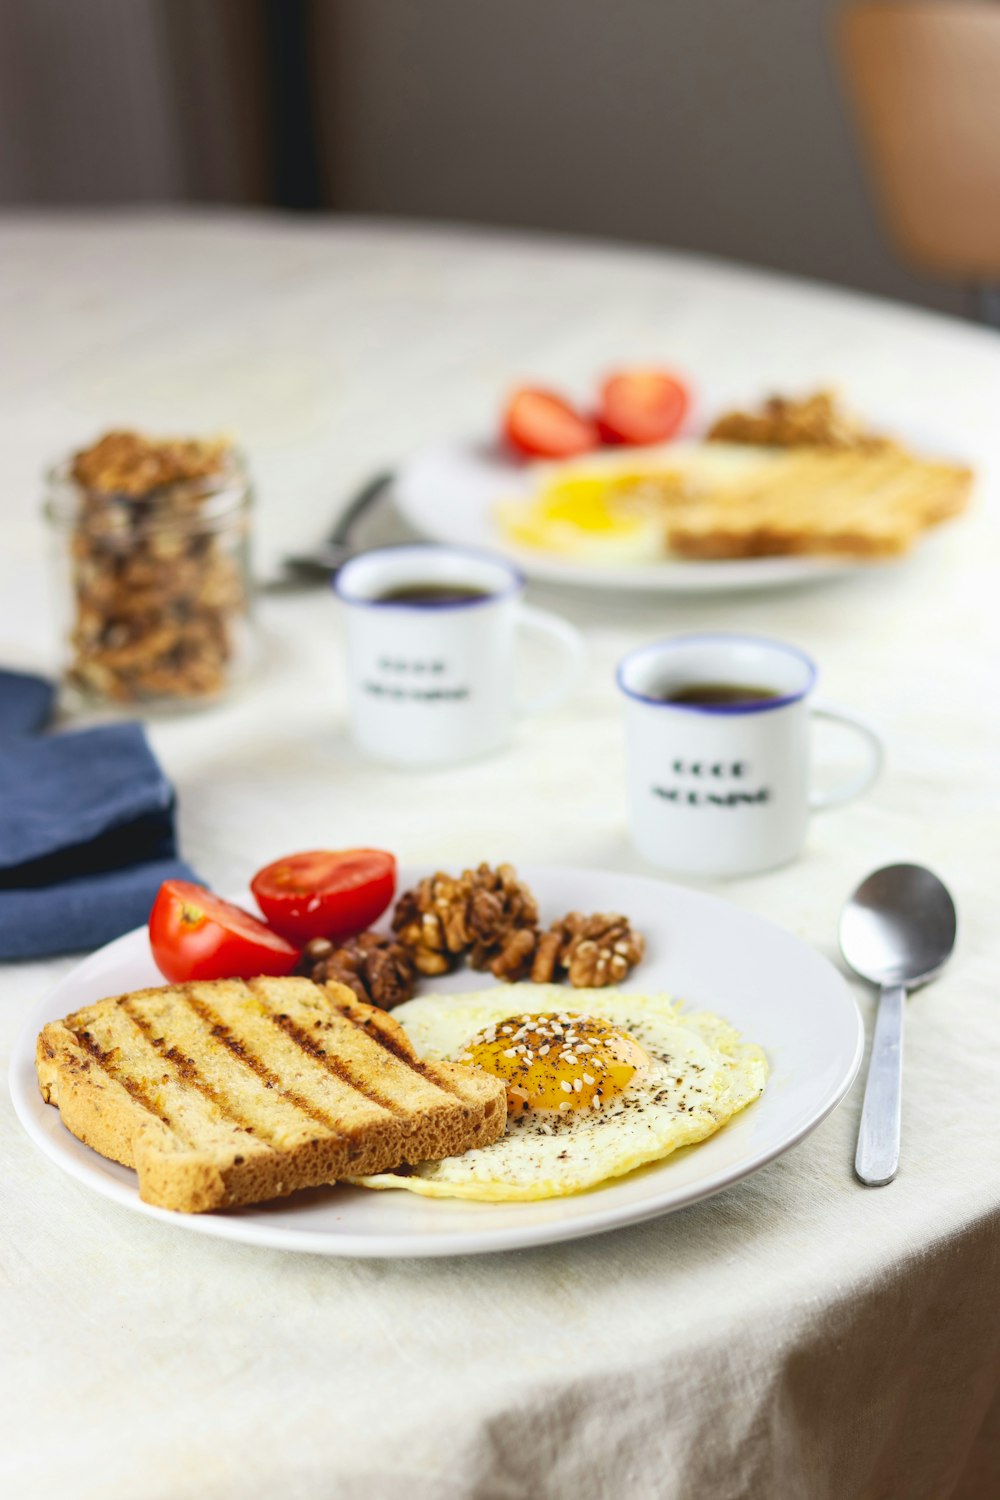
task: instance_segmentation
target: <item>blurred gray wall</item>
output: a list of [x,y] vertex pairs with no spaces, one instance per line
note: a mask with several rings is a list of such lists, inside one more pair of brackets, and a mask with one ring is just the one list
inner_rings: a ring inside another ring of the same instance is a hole
[[319,102],[330,187],[338,204],[348,209],[546,227],[704,250],[956,311],[964,306],[961,292],[911,278],[893,261],[876,224],[830,54],[830,22],[838,0],[325,0],[316,9]]
[[[577,232],[706,251],[955,311],[963,307],[962,291],[915,280],[893,261],[877,227],[830,57],[829,24],[837,0],[310,0],[312,106],[328,205],[336,209]],[[264,8],[276,0],[0,0],[0,203],[266,200],[269,173],[266,111],[268,55]]]
[[265,199],[268,174],[262,30],[255,0],[0,0],[0,204],[86,204],[185,201],[256,202]]

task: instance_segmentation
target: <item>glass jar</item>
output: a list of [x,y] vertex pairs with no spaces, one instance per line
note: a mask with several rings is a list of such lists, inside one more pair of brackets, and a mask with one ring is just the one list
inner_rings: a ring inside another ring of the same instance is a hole
[[64,680],[72,695],[88,704],[112,703],[124,706],[189,706],[217,700],[245,673],[251,645],[250,525],[252,492],[241,454],[225,444],[156,443],[133,434],[109,434],[93,447],[56,466],[48,475],[45,514],[54,532]]

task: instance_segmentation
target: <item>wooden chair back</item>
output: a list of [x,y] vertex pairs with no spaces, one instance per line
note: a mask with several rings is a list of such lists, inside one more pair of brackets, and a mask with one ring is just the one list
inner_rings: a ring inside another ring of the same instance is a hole
[[885,222],[901,256],[920,270],[948,279],[972,283],[1000,283],[1000,4],[972,0],[912,0],[908,3],[862,0],[840,12],[836,24],[838,48],[870,172]]

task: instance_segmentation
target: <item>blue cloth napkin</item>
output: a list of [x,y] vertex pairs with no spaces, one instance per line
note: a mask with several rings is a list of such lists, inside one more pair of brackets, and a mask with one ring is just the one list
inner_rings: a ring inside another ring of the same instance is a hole
[[0,959],[21,959],[96,947],[145,922],[163,879],[198,879],[177,856],[174,794],[137,723],[122,723],[75,732],[36,735],[45,699],[22,674],[0,673]]
[[0,735],[35,733],[45,728],[51,717],[54,700],[54,685],[49,681],[35,675],[0,669]]

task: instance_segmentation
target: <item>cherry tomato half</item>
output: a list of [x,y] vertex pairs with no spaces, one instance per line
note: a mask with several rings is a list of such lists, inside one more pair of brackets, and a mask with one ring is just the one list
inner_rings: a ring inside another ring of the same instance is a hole
[[294,854],[266,866],[255,875],[250,885],[263,913],[276,930],[301,946],[317,936],[334,939],[350,936],[370,926],[389,905],[396,887],[396,861],[392,854],[371,848],[340,851],[320,850]]
[[602,385],[597,420],[600,433],[605,442],[632,445],[651,444],[667,440],[677,432],[689,408],[690,396],[685,384],[666,371],[654,367],[621,371],[612,375]]
[[511,395],[503,415],[503,434],[508,444],[520,453],[532,457],[563,458],[590,451],[599,445],[599,434],[595,423],[553,392],[541,388],[521,387]]
[[230,978],[247,979],[263,975],[280,977],[290,974],[298,961],[298,950],[255,917],[195,883],[171,880],[162,883],[149,919],[150,942],[155,961],[162,974],[172,983]]

